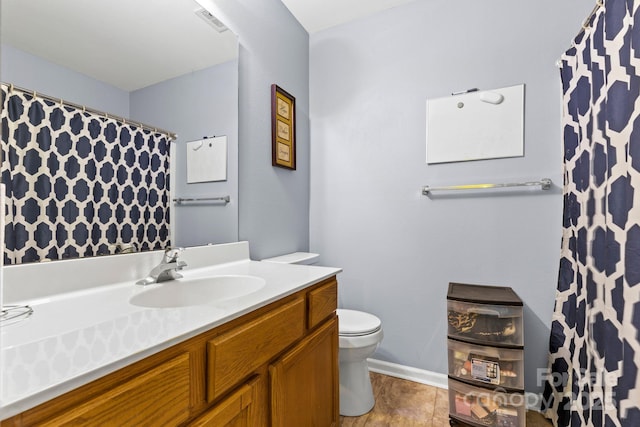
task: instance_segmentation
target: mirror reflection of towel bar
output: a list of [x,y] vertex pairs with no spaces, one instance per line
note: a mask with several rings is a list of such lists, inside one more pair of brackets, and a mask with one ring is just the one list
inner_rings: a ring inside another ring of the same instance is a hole
[[422,189],[422,195],[428,195],[433,191],[471,190],[477,190],[499,188],[517,187],[534,186],[540,186],[542,190],[549,190],[552,184],[552,180],[548,178],[544,178],[539,181],[516,183],[479,184],[472,184],[452,186],[435,187],[425,186]]
[[223,202],[226,204],[230,202],[230,196],[224,196],[220,197],[198,198],[177,198],[173,199],[173,202],[177,204],[182,204],[186,202],[199,202],[218,201]]

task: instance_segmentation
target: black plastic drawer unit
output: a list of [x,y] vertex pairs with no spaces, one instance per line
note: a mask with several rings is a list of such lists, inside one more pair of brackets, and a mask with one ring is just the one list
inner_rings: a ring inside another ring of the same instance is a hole
[[524,391],[524,362],[523,303],[514,291],[508,287],[450,283],[447,298],[449,401],[450,420],[452,425],[524,427],[526,411]]

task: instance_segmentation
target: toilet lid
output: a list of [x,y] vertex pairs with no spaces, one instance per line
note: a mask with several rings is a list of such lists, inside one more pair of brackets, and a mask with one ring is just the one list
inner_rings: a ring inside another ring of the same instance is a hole
[[381,320],[374,315],[359,311],[343,309],[338,309],[337,312],[339,320],[339,335],[346,336],[357,336],[369,334],[380,330],[381,326]]

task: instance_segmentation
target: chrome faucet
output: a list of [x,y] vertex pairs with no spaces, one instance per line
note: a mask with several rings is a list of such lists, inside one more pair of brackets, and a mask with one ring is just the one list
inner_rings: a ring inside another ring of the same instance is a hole
[[162,262],[151,270],[151,271],[147,277],[136,282],[137,285],[147,285],[177,279],[183,276],[176,272],[187,266],[186,262],[178,260],[178,256],[185,248],[170,248],[165,251]]

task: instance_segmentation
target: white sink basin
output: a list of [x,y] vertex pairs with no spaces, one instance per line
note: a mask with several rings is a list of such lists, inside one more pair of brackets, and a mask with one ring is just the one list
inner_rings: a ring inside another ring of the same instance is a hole
[[174,280],[155,285],[150,285],[150,289],[142,291],[130,298],[129,303],[138,306],[156,308],[183,307],[207,304],[213,302],[227,300],[244,296],[257,291],[263,287],[266,283],[264,279],[258,277],[242,275],[224,275],[204,278]]

